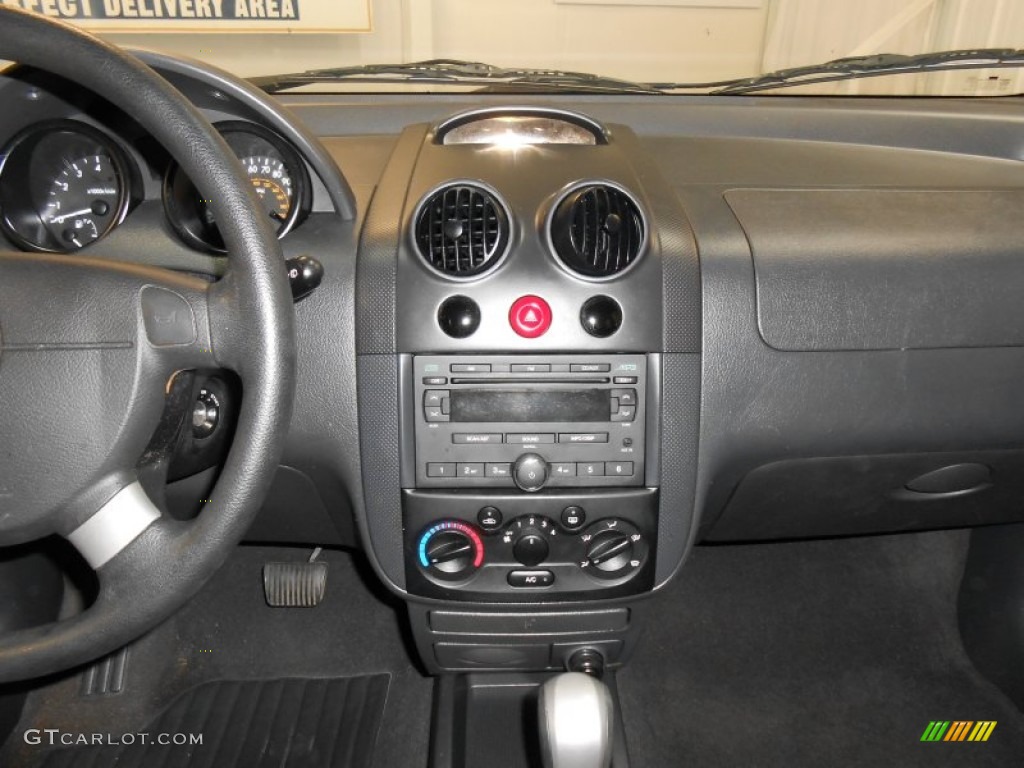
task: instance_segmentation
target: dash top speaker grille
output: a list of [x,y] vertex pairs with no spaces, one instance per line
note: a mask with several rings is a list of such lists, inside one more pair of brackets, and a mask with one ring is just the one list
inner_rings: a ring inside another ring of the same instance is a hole
[[415,223],[415,240],[421,256],[435,270],[451,277],[469,277],[481,274],[495,265],[504,253],[509,234],[509,222],[504,208],[492,193],[478,186],[466,184],[456,184],[443,187],[431,194],[422,204]]
[[625,270],[639,257],[644,240],[645,224],[638,206],[628,194],[614,186],[603,184],[591,184],[572,191],[559,202],[552,216],[550,235],[556,254],[569,269],[582,275],[592,277],[611,277]]

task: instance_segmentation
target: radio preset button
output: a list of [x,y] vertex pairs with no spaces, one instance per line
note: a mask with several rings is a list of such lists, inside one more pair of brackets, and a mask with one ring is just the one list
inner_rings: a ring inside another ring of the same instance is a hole
[[634,471],[633,462],[606,462],[605,467],[605,476],[611,476],[628,477],[632,476]]
[[551,473],[553,477],[575,477],[577,468],[575,463],[567,462],[551,463]]
[[453,433],[452,438],[452,444],[498,444],[502,443],[502,433]]
[[468,364],[464,363],[462,364],[450,364],[450,371],[453,373],[491,373],[491,364],[473,363]]
[[579,476],[584,477],[589,476],[591,477],[604,476],[605,472],[605,467],[604,462],[589,462],[585,463],[581,462],[577,464],[577,471]]
[[510,444],[548,444],[556,442],[554,433],[509,433],[505,437],[505,441]]
[[580,363],[578,364],[571,364],[570,368],[571,372],[593,373],[602,372],[610,372],[610,364],[604,363]]
[[511,478],[511,465],[508,463],[487,463],[485,469],[486,476],[490,478]]
[[559,443],[607,443],[609,437],[608,433],[559,433]]
[[484,463],[463,463],[459,462],[457,466],[457,473],[460,478],[478,478],[483,477],[484,471]]
[[509,573],[507,579],[509,585],[515,588],[546,587],[554,583],[555,578],[553,572],[546,570],[516,570]]
[[455,477],[456,473],[456,463],[452,462],[432,462],[427,464],[426,469],[427,477]]

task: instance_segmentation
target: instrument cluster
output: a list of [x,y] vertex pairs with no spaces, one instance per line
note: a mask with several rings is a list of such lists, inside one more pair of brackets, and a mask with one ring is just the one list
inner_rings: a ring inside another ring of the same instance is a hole
[[[146,197],[137,155],[110,134],[90,124],[71,118],[36,123],[12,138],[0,152],[0,229],[18,247],[31,251],[70,253],[89,248],[128,220],[133,209]],[[241,121],[226,121],[215,125],[242,165],[280,238],[302,222],[311,208],[311,183],[305,162],[288,142],[262,125]],[[224,244],[213,217],[209,199],[203,197],[177,164],[171,160],[162,171],[162,202],[170,227],[187,246],[214,254],[225,254]]]

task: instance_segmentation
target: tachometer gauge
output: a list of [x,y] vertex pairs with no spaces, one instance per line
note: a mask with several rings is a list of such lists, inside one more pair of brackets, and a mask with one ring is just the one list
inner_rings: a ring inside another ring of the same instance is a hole
[[3,211],[2,226],[7,235],[19,245],[33,250],[67,252],[81,249],[102,238],[123,218],[129,202],[127,160],[112,140],[90,126],[72,121],[60,121],[39,126],[18,136],[5,151],[0,176],[0,207]]
[[[215,125],[235,153],[252,183],[267,215],[277,229],[280,238],[302,220],[310,206],[310,182],[304,163],[292,147],[277,135],[259,125],[245,122],[228,122]],[[164,186],[164,201],[168,219],[186,242],[193,246],[220,253],[224,253],[224,245],[213,215],[209,200],[202,197],[178,166],[174,165],[169,169]]]

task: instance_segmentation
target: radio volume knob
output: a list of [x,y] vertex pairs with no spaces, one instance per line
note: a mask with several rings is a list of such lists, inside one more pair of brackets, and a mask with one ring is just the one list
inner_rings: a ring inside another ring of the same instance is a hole
[[513,478],[517,486],[522,490],[528,492],[534,492],[540,490],[546,482],[549,474],[549,465],[540,455],[528,453],[520,456],[516,461],[513,468]]

